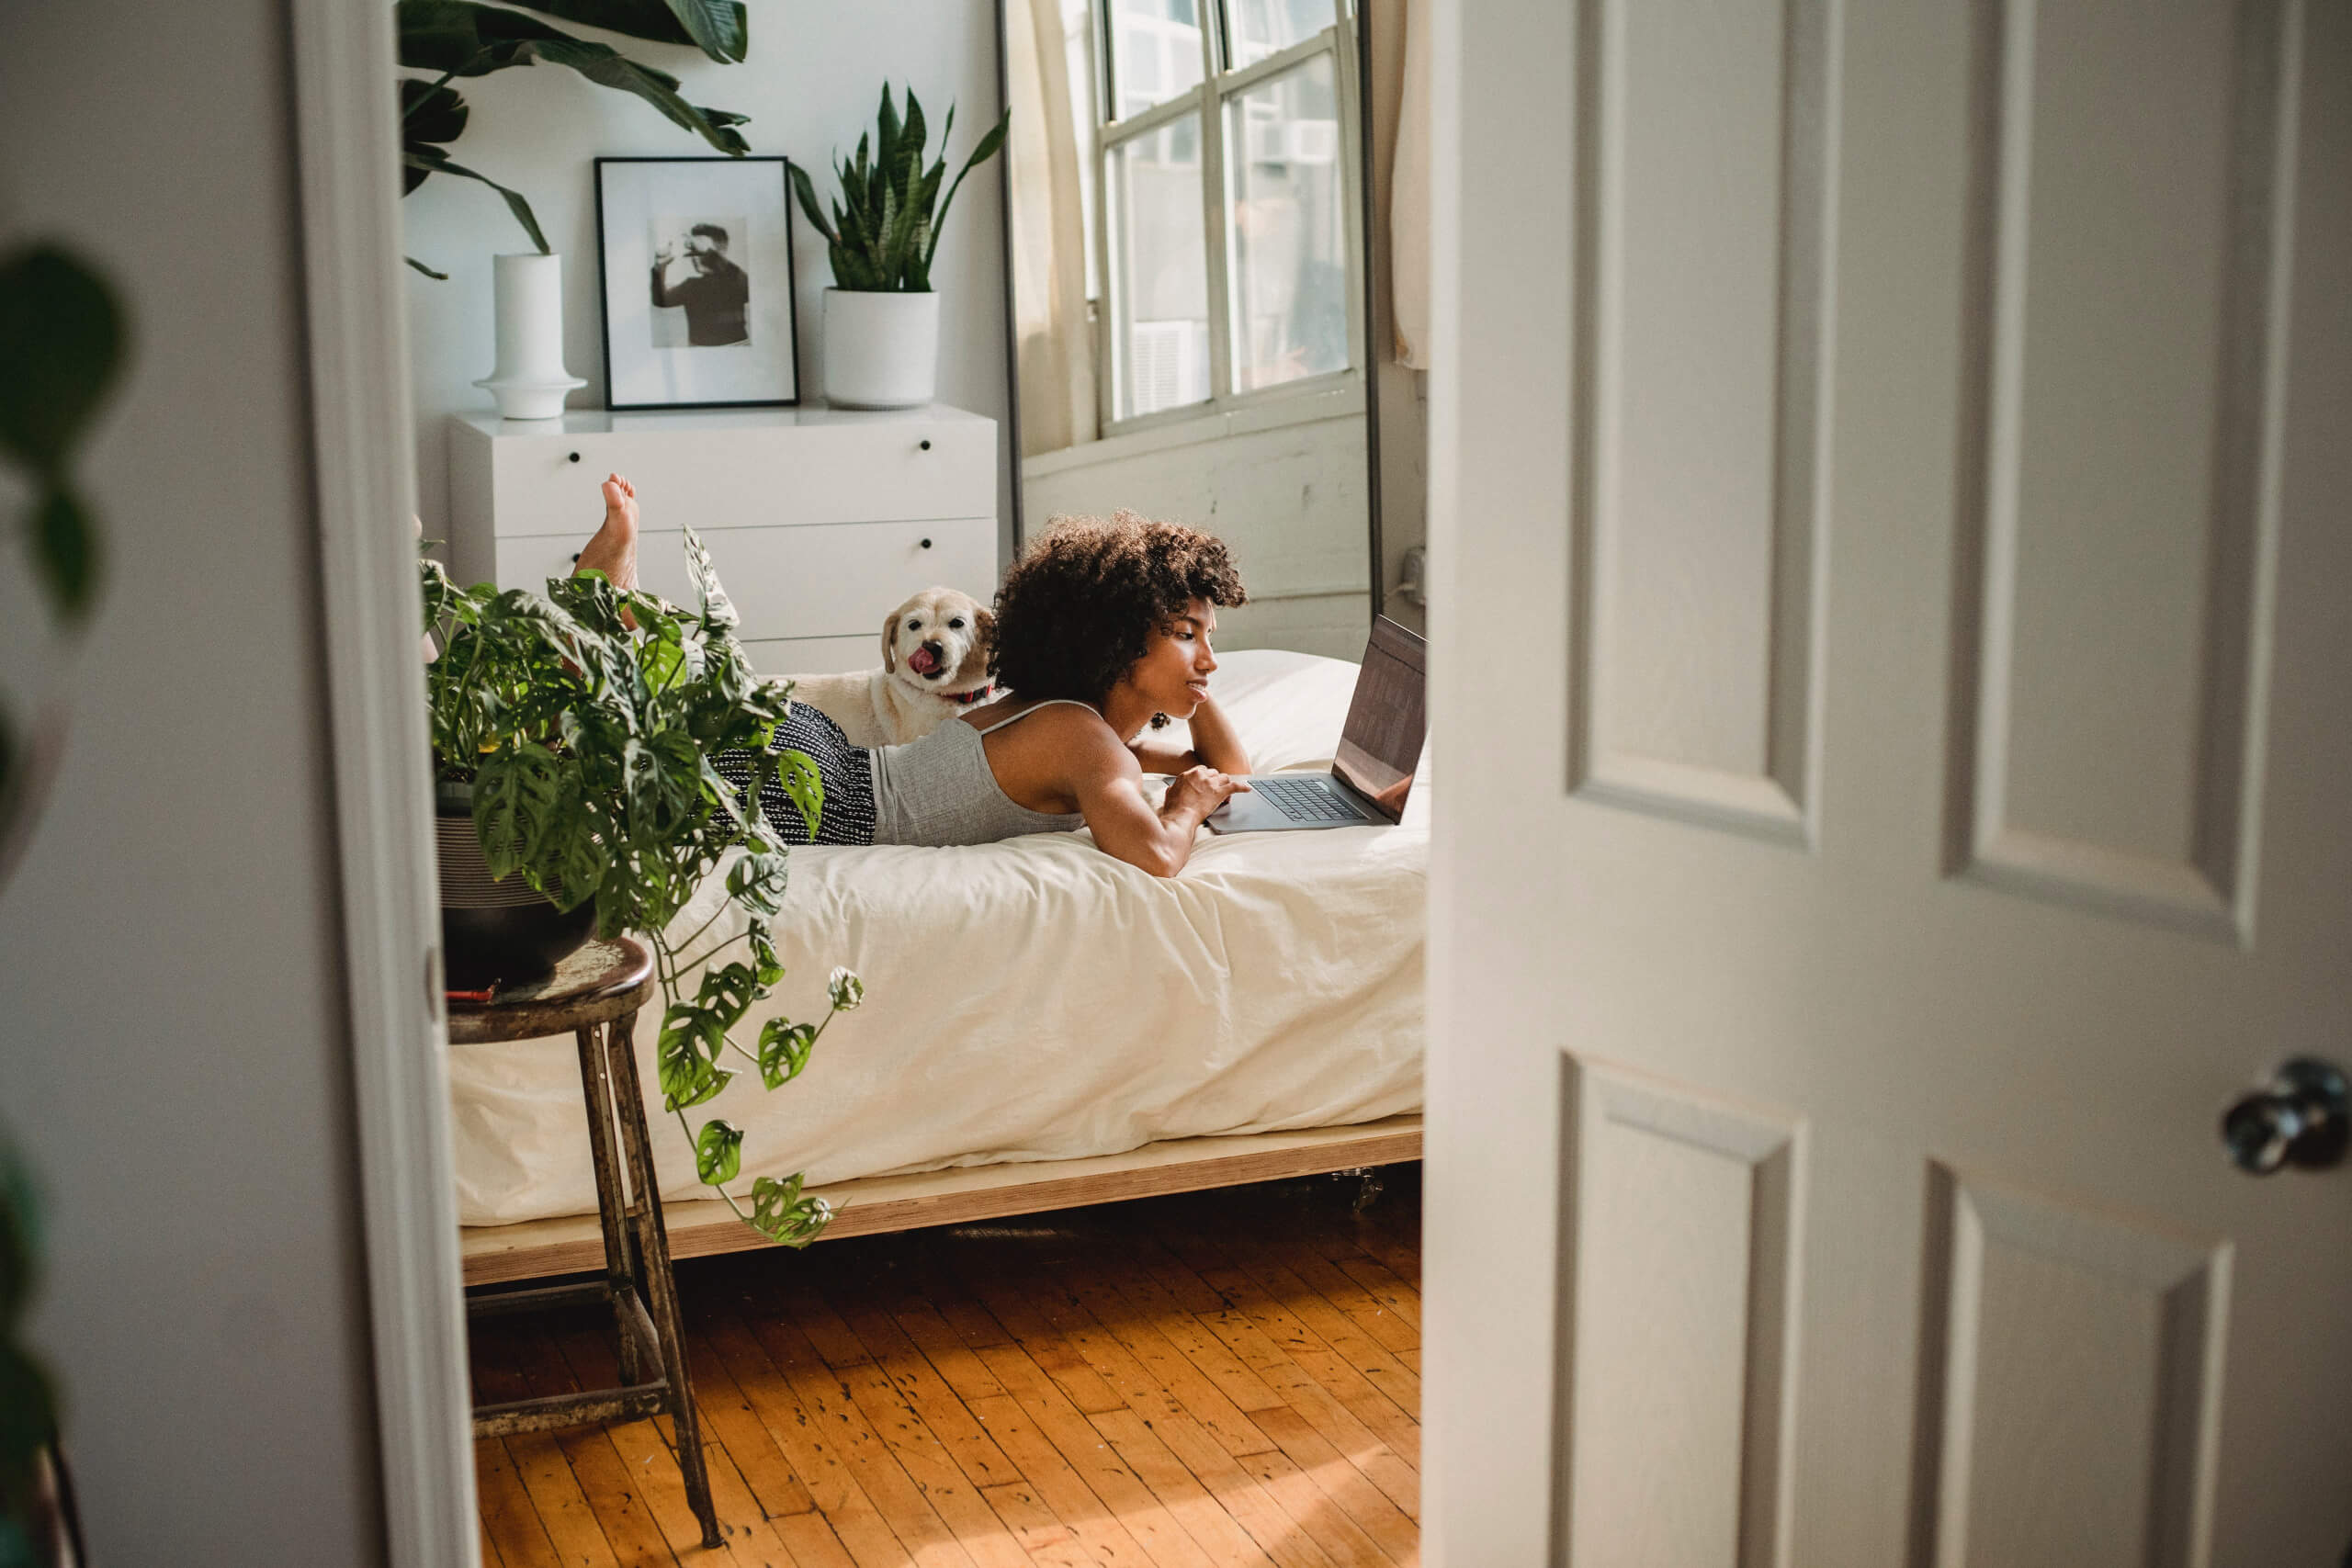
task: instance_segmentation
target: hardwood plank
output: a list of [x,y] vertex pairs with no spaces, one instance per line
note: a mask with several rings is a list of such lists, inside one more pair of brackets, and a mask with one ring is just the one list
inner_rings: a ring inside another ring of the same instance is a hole
[[560,1561],[509,1456],[503,1439],[493,1438],[478,1439],[474,1445],[479,1512],[485,1533],[497,1544],[499,1561],[507,1568],[560,1568]]
[[970,1556],[958,1545],[955,1534],[890,1453],[864,1414],[795,1323],[780,1316],[757,1319],[745,1325],[810,1417],[826,1434],[835,1451],[891,1530],[919,1564],[975,1568]]
[[478,1519],[478,1554],[482,1568],[503,1568],[503,1561],[491,1534],[486,1521]]
[[858,1568],[902,1568],[911,1556],[856,1480],[829,1432],[814,1420],[749,1329],[729,1315],[705,1326],[706,1341],[735,1382],[831,1530]]
[[1221,1568],[1323,1568],[1329,1562],[1318,1551],[1308,1554],[1293,1550],[1269,1550],[1244,1520],[1254,1516],[1280,1547],[1294,1539],[1274,1523],[1279,1510],[1251,1484],[1213,1494],[1156,1431],[1155,1424],[1128,1409],[1090,1418],[1123,1462],[1142,1481]]
[[[551,1434],[530,1434],[502,1438],[519,1482],[548,1538],[555,1562],[576,1568],[606,1568],[619,1561],[560,1447]],[[491,1318],[469,1322],[469,1359],[477,1401],[503,1401],[528,1397],[536,1391],[523,1366],[530,1352],[533,1325],[520,1318]]]
[[[1159,1562],[1135,1538],[1123,1518],[1100,1498],[1010,1393],[1000,1393],[970,1402],[973,1412],[1023,1471],[1029,1494],[1068,1529],[1086,1551],[1082,1561],[1106,1568],[1141,1568]],[[998,1348],[997,1354],[1018,1354],[1017,1349]],[[992,1501],[1007,1489],[991,1488]]]
[[[1386,1398],[1399,1412],[1418,1424],[1419,1384],[1419,1375],[1404,1368],[1386,1348],[1370,1337],[1353,1315],[1342,1310],[1317,1286],[1308,1283],[1300,1269],[1313,1269],[1304,1258],[1272,1258],[1261,1248],[1228,1247],[1223,1248],[1262,1290],[1267,1298],[1283,1307],[1356,1374],[1363,1382]],[[1340,1282],[1342,1293],[1351,1292],[1352,1283],[1334,1269],[1329,1277]],[[1330,1390],[1346,1404],[1354,1383]],[[1371,1417],[1359,1411],[1359,1416],[1371,1424]]]
[[1367,1381],[1290,1311],[1241,1271],[1215,1256],[1196,1253],[1186,1261],[1236,1303],[1233,1309],[1201,1319],[1343,1452],[1363,1461],[1367,1474],[1408,1513],[1418,1510],[1418,1472],[1401,1455],[1419,1456],[1419,1421]]
[[[597,1426],[551,1432],[616,1560],[627,1568],[665,1568],[676,1561],[666,1539],[651,1517],[646,1491],[666,1485],[684,1506],[684,1483],[671,1447],[662,1444],[663,1463],[633,1472],[621,1460],[608,1435],[611,1426]],[[541,1314],[526,1321],[517,1341],[514,1361],[533,1396],[566,1393],[594,1386],[582,1382],[551,1337],[556,1331],[582,1326],[582,1313]],[[608,1325],[610,1313],[599,1307],[589,1321]],[[650,1420],[618,1424],[650,1428]]]
[[953,1455],[961,1471],[976,1487],[985,1488],[1019,1480],[1019,1472],[971,1415],[942,1374],[900,1325],[876,1306],[848,1303],[842,1319],[875,1358],[895,1390]]
[[[647,1420],[478,1446],[484,1562],[495,1568],[627,1562],[800,1568],[1413,1568],[1417,1562],[1419,1341],[1418,1181],[1405,1179],[1369,1214],[1351,1213],[1339,1183],[1298,1180],[1245,1191],[1189,1193],[1002,1224],[870,1236],[842,1247],[714,1258],[681,1269],[681,1292],[722,1548],[705,1553],[661,1421]],[[486,1398],[609,1383],[615,1348],[602,1310],[576,1307],[478,1327],[471,1366]],[[551,1450],[567,1476],[537,1469]]]
[[995,1514],[980,1489],[973,1485],[947,1449],[898,1390],[882,1368],[870,1360],[841,1372],[841,1380],[901,1469],[979,1568],[1036,1568],[1034,1558],[1021,1546],[1007,1522]]
[[[1130,1354],[1119,1336],[1105,1336],[1112,1343],[1096,1342],[1103,1361],[1103,1375],[1114,1387],[1141,1395],[1126,1409],[1092,1416],[1093,1425],[1107,1437],[1123,1437],[1136,1449],[1136,1470],[1163,1451],[1198,1484],[1212,1492],[1259,1547],[1286,1565],[1330,1562],[1329,1555],[1310,1545],[1301,1549],[1300,1525],[1313,1522],[1295,1518],[1260,1487],[1248,1471],[1236,1463],[1230,1447],[1238,1431],[1216,1432],[1187,1405],[1165,1400],[1142,1362]],[[1257,1454],[1273,1450],[1273,1441],[1230,1406],[1221,1415],[1230,1429],[1236,1424],[1250,1435],[1242,1446]],[[1138,1340],[1163,1325],[1158,1324],[1128,1330]]]
[[[1114,1515],[1159,1568],[1216,1568],[1212,1559],[1125,1464],[1054,1380],[1017,1346],[996,1348],[979,1352],[1022,1412],[1083,1484]],[[1036,1481],[1038,1455],[1022,1459],[1024,1472]],[[1066,1522],[1076,1523],[1058,1500],[1048,1497]]]
[[1418,1552],[1419,1529],[1416,1520],[1382,1487],[1374,1484],[1363,1455],[1344,1454],[1331,1446],[1315,1426],[1291,1409],[1261,1412],[1260,1420],[1285,1454],[1351,1517],[1389,1557],[1401,1562]]
[[[603,1433],[627,1472],[639,1477],[640,1492],[674,1560],[703,1551],[700,1523],[694,1515],[680,1475],[677,1486],[662,1486],[658,1478],[664,1473],[678,1474],[675,1450],[654,1421],[611,1423]],[[698,1397],[697,1407],[703,1416],[705,1459],[722,1540],[718,1558],[703,1560],[737,1568],[801,1568],[798,1560],[775,1534],[709,1423],[708,1410]],[[609,1386],[620,1374],[611,1336],[576,1324],[555,1332],[556,1346],[582,1386]]]
[[[1012,1163],[864,1179],[809,1189],[836,1204],[836,1218],[824,1235],[829,1240],[1252,1183],[1350,1168],[1419,1160],[1421,1150],[1421,1119],[1417,1113],[1350,1126],[1169,1140],[1116,1155],[1071,1160]],[[603,1245],[594,1214],[588,1214],[494,1226],[468,1226],[461,1231],[464,1279],[469,1286],[600,1269]],[[673,1259],[760,1249],[770,1245],[738,1221],[722,1200],[684,1200],[663,1205]]]

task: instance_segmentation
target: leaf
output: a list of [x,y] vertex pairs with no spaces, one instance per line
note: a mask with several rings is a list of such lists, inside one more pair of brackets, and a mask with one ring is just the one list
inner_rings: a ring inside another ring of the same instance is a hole
[[679,96],[677,77],[631,61],[608,46],[577,39],[523,12],[466,0],[398,0],[399,63],[409,68],[472,76],[543,61],[572,69],[596,84],[640,96],[678,125],[699,135],[718,150],[734,156],[749,152],[748,143],[731,128],[746,122],[746,117],[724,110],[710,115]]
[[854,1010],[861,1005],[865,995],[865,987],[861,978],[846,967],[836,966],[830,974],[828,983],[828,991],[832,1009],[836,1012]]
[[716,628],[732,631],[741,625],[740,617],[723,586],[707,547],[696,532],[689,525],[683,529],[684,547],[690,578],[699,595],[701,616],[707,629]]
[[833,227],[823,215],[817,201],[812,184],[805,168],[796,162],[787,164],[787,172],[804,214],[813,228],[831,244],[839,245],[839,238]]
[[657,1083],[662,1093],[665,1110],[674,1111],[705,1102],[721,1092],[735,1076],[717,1067],[710,1053],[703,1048],[712,1033],[707,1014],[689,1004],[676,1004],[666,1010],[657,1043]]
[[758,1178],[753,1184],[752,1226],[773,1242],[795,1248],[804,1247],[815,1240],[831,1217],[831,1205],[821,1199],[804,1197],[801,1191],[806,1174],[797,1174],[787,1179]]
[[695,1007],[716,1021],[715,1028],[722,1035],[740,1022],[762,991],[755,972],[750,964],[737,962],[706,969],[699,986]]
[[473,179],[500,193],[510,211],[541,254],[553,254],[526,200],[518,193],[450,160],[439,148],[424,143],[408,143],[403,145],[403,164],[410,169],[449,174]]
[[770,916],[779,911],[787,883],[787,862],[782,853],[748,852],[740,858],[728,871],[726,885],[730,897],[744,907]]
[[705,1124],[695,1141],[696,1174],[702,1184],[718,1187],[735,1179],[740,1172],[740,1152],[744,1134],[741,1129],[724,1120],[714,1120]]
[[933,231],[931,253],[926,253],[925,265],[927,269],[957,189],[973,168],[996,154],[1005,141],[1011,112],[1009,107],[996,125],[979,141],[943,198],[932,220]]
[[437,280],[447,280],[449,275],[434,269],[413,257],[403,257],[409,266],[429,277]]
[[824,792],[821,778],[815,763],[806,753],[791,749],[783,749],[775,753],[780,760],[778,782],[806,824],[809,840],[814,841],[821,817]]
[[470,112],[462,96],[453,88],[415,78],[402,78],[400,83],[401,107],[401,131],[403,140],[429,143],[446,143],[456,140],[465,130]]
[[72,453],[119,376],[126,358],[127,321],[114,290],[96,271],[62,247],[37,242],[0,260],[0,446],[40,478],[55,481],[64,474]]
[[474,822],[492,877],[497,881],[533,863],[555,825],[555,816],[562,793],[562,767],[552,753],[535,742],[505,748],[484,761],[478,769],[474,788]]
[[808,1064],[817,1034],[813,1025],[791,1023],[780,1018],[769,1021],[763,1028],[755,1052],[764,1086],[772,1091],[798,1075]]
[[712,60],[724,63],[741,62],[746,55],[747,28],[744,6],[721,0],[514,0],[528,8],[567,21],[657,42],[700,47]]
[[71,491],[62,487],[52,489],[36,503],[30,524],[37,573],[62,616],[69,624],[81,622],[94,605],[99,571],[99,550],[96,531],[86,512]]

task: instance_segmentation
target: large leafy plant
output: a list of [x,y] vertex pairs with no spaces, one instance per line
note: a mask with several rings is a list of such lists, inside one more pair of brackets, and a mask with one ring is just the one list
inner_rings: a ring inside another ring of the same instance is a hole
[[834,169],[842,195],[832,203],[831,221],[820,208],[809,176],[796,162],[790,172],[798,201],[810,223],[827,239],[836,284],[844,290],[866,292],[930,292],[930,272],[946,215],[965,176],[1001,148],[1009,122],[1009,110],[981,139],[943,196],[946,149],[956,112],[952,105],[942,130],[941,157],[926,170],[922,162],[928,128],[911,86],[906,91],[906,117],[900,120],[888,83],[883,88],[876,129],[871,136],[862,135],[854,158],[835,158]]
[[[470,108],[451,82],[543,62],[569,68],[596,85],[633,94],[724,154],[741,156],[749,145],[735,129],[749,117],[685,101],[677,77],[629,59],[607,45],[580,39],[521,11],[464,0],[397,0],[398,61],[403,67],[437,73],[431,81],[413,76],[401,81],[405,196],[436,173],[474,179],[496,191],[541,254],[551,249],[524,196],[451,159],[447,149],[466,129]],[[748,43],[745,7],[735,0],[517,0],[536,12],[651,41],[698,47],[710,60],[726,64],[744,60]],[[447,276],[410,257],[408,265],[435,279]]]
[[[778,782],[813,832],[822,809],[822,785],[811,760],[797,751],[768,750],[791,687],[753,673],[735,636],[738,620],[699,538],[688,529],[684,543],[700,604],[691,613],[644,592],[622,592],[596,571],[548,581],[546,595],[484,585],[459,589],[431,558],[422,562],[425,626],[441,645],[426,681],[437,778],[471,785],[473,820],[493,876],[520,875],[566,910],[594,901],[599,935],[639,932],[652,949],[664,1005],[656,1051],[662,1097],[695,1149],[697,1172],[753,1230],[784,1246],[806,1246],[831,1217],[824,1201],[802,1195],[802,1176],[755,1180],[749,1211],[724,1189],[740,1175],[742,1130],[721,1118],[693,1127],[684,1113],[718,1096],[741,1069],[755,1070],[770,1090],[799,1075],[832,1017],[859,1004],[863,983],[844,968],[831,973],[827,1015],[816,1025],[770,1019],[747,1043],[738,1038],[749,1012],[785,976],[771,932],[786,885],[786,849],[756,805],[770,781]],[[672,928],[696,891],[724,865],[725,902],[694,931],[674,937]],[[755,760],[752,788],[741,795],[712,766],[714,753],[739,749]],[[706,947],[702,940],[731,906],[745,917],[741,934]]]

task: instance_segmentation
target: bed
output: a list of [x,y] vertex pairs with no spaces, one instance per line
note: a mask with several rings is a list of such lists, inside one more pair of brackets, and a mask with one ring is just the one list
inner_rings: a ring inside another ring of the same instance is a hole
[[[847,964],[866,982],[865,1006],[836,1020],[803,1077],[770,1093],[749,1073],[692,1117],[725,1116],[746,1130],[741,1181],[799,1170],[837,1206],[833,1237],[1419,1157],[1429,796],[1426,771],[1399,827],[1203,838],[1183,874],[1163,882],[1100,852],[1081,831],[960,848],[820,847],[796,850],[777,944],[791,972],[753,1017],[820,1017],[829,969]],[[469,1283],[523,1279],[601,1265],[573,1043],[567,1038],[454,1048],[450,1060],[458,1197]],[[1298,653],[1252,649],[1225,656],[1217,690],[1261,772],[1329,765],[1354,682],[1355,665]],[[696,1182],[687,1140],[654,1101],[658,1179],[675,1255],[763,1245]],[[722,904],[715,892],[679,917],[691,931]],[[650,1016],[637,1030],[640,1068],[651,1080]],[[705,942],[731,935],[727,911]]]

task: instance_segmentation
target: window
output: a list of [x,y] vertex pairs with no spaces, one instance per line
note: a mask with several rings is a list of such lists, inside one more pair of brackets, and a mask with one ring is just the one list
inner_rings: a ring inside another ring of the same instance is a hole
[[1361,196],[1351,0],[1065,0],[1066,21],[1090,11],[1098,32],[1088,53],[1105,67],[1093,84],[1094,123],[1077,128],[1090,152],[1087,202],[1101,229],[1090,246],[1090,291],[1098,308],[1105,430],[1131,421],[1326,389],[1362,371]]

